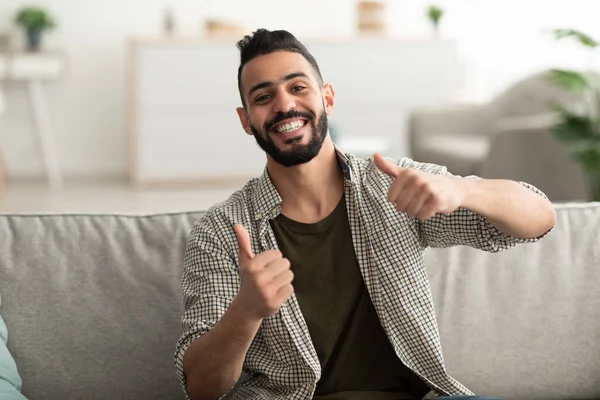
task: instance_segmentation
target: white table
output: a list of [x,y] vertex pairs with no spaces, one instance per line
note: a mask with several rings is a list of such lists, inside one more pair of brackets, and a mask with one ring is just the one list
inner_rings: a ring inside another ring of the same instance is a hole
[[[59,79],[65,71],[65,57],[59,53],[0,53],[0,97],[4,98],[1,85],[1,81],[21,81],[26,83],[33,114],[34,121],[37,129],[37,135],[49,185],[53,188],[61,187],[62,181],[62,175],[56,148],[56,143],[43,90],[43,81]],[[9,99],[0,100],[0,103],[8,103]]]

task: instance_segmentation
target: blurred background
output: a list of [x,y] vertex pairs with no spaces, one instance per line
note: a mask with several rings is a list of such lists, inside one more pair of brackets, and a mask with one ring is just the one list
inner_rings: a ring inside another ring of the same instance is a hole
[[332,136],[340,148],[366,158],[375,152],[445,165],[455,174],[522,180],[538,186],[555,202],[600,200],[600,84],[595,71],[599,68],[600,4],[597,0],[309,0],[299,1],[269,0],[51,0],[45,1],[1,0],[0,5],[0,212],[148,212],[204,209],[223,199],[264,169],[264,154],[240,127],[235,110],[240,104],[236,76],[239,61],[236,40],[258,28],[287,29],[304,42],[317,60],[325,78],[336,90],[336,111],[330,122]]

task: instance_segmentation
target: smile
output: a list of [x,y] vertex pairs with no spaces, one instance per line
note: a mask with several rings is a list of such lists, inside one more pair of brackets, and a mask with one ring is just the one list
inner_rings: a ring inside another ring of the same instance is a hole
[[290,133],[295,131],[298,130],[306,125],[308,121],[304,120],[296,120],[291,122],[282,124],[277,126],[273,128],[274,131],[278,133]]

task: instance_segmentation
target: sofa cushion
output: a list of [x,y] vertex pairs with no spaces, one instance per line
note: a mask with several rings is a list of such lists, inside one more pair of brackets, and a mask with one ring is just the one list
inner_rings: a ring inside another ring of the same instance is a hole
[[21,373],[24,395],[33,399],[175,399],[185,398],[176,378],[173,357],[175,345],[181,331],[180,320],[183,310],[180,282],[184,249],[194,220],[200,216],[197,212],[148,216],[82,215],[0,216],[0,291],[3,295],[3,315],[11,332],[9,346]]
[[[25,399],[20,392],[22,382],[18,372],[16,364],[6,345],[8,337],[8,331],[5,323],[2,317],[0,315],[0,399],[5,400],[25,400]],[[1,297],[0,299],[0,307],[1,305]]]
[[497,254],[480,252],[466,247],[456,247],[448,249],[427,249],[426,264],[432,287],[446,365],[449,373],[478,394],[501,398],[505,400],[538,399],[600,399],[600,317],[600,203],[557,205],[557,221],[553,230],[539,243],[522,245]]

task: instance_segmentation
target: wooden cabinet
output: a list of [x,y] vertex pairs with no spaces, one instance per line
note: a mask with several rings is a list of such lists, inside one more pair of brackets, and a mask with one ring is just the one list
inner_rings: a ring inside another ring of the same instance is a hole
[[[237,71],[239,64],[239,54],[234,41],[166,40],[134,40],[131,45],[131,63],[129,108],[130,126],[131,181],[137,185],[178,182],[194,182],[232,180],[243,181],[262,173],[265,161],[264,153],[241,128],[235,109],[241,104],[237,86]],[[446,101],[462,87],[461,68],[454,43],[443,41],[405,41],[386,39],[357,39],[341,41],[304,41],[319,63],[324,79],[332,84],[336,92],[336,110],[330,121],[339,137],[382,137],[388,139],[389,148],[384,152],[392,156],[405,156],[408,148],[404,134],[407,113],[413,108],[436,105]]]

